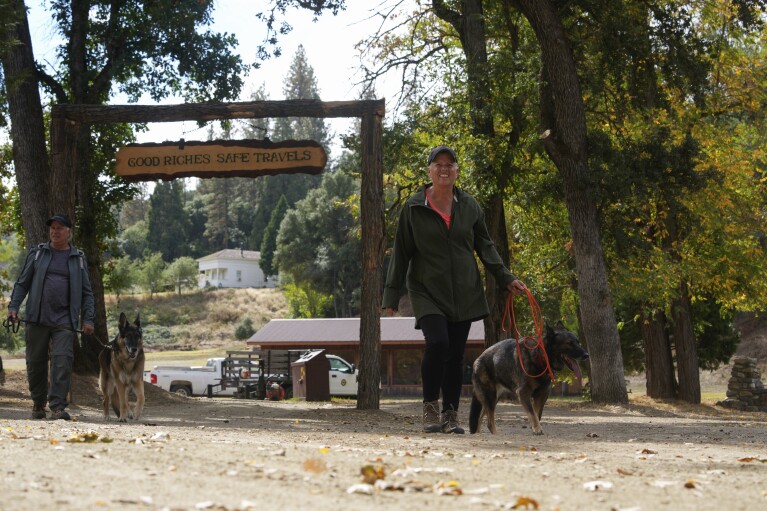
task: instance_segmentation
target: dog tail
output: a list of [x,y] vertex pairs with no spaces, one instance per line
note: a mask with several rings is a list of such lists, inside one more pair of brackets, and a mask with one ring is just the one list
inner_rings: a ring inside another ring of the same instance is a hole
[[482,405],[475,395],[472,395],[472,400],[470,409],[469,422],[469,429],[471,434],[477,433],[479,426],[483,406]]

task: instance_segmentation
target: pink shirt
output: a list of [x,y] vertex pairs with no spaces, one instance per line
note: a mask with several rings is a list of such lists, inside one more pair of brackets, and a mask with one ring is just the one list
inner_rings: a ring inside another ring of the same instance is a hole
[[444,213],[434,206],[428,194],[429,193],[426,193],[426,197],[429,205],[432,209],[440,215],[445,222],[448,229],[450,228],[451,219],[451,215],[445,215]]

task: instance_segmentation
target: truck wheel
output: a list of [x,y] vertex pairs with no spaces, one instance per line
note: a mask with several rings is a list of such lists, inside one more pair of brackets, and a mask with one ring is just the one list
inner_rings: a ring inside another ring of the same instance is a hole
[[192,397],[192,392],[191,388],[187,386],[180,385],[178,386],[173,386],[170,388],[170,392],[173,393],[186,397]]

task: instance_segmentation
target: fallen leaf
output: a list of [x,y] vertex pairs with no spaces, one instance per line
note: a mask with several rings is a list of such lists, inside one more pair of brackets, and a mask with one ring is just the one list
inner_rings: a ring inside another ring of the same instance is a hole
[[87,432],[85,433],[74,434],[67,439],[67,443],[93,443],[98,441],[108,443],[114,441],[107,437],[102,437],[96,432]]
[[767,463],[767,459],[764,459],[752,457],[746,457],[738,460],[740,462],[753,462],[755,461],[763,463]]
[[516,503],[512,507],[512,509],[516,509],[524,507],[526,509],[528,509],[532,506],[533,509],[539,509],[539,503],[535,500],[525,496],[520,496],[522,497],[518,497]]
[[650,449],[644,448],[641,452],[640,450],[640,454],[647,454],[654,455],[658,452]]
[[617,469],[618,474],[622,475],[627,476],[633,475],[633,472],[620,468]]
[[385,479],[385,475],[383,467],[381,466],[374,467],[373,465],[366,465],[361,468],[362,481],[369,484],[373,484],[380,479]]
[[325,461],[314,458],[311,458],[304,461],[303,466],[304,470],[317,474],[321,473],[327,470],[327,465]]
[[684,487],[688,489],[692,489],[696,488],[695,482],[692,480],[687,480],[684,485]]
[[434,487],[435,491],[438,495],[445,496],[459,496],[463,494],[460,485],[457,481],[448,481],[446,482],[441,482],[437,483]]

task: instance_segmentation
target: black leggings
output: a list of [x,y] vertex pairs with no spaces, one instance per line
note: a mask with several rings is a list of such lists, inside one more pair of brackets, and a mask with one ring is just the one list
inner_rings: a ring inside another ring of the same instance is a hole
[[472,321],[450,322],[442,315],[433,314],[422,317],[419,322],[425,338],[425,347],[421,369],[424,402],[437,401],[442,392],[442,411],[458,409],[463,378],[463,361],[464,351]]

